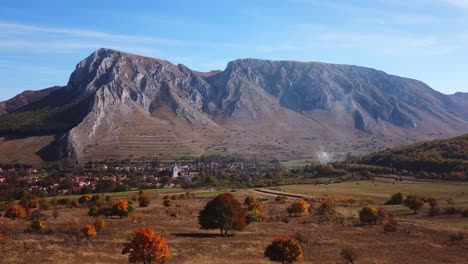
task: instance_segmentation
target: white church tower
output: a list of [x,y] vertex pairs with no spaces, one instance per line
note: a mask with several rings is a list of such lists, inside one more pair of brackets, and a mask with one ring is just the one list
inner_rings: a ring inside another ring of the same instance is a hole
[[173,172],[172,176],[173,178],[177,178],[178,176],[178,172],[179,174],[180,170],[177,164],[178,163],[175,163],[173,168]]

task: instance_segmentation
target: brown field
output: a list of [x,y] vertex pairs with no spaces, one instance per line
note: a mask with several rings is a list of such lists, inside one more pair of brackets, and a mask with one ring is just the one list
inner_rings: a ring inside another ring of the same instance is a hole
[[[294,236],[298,231],[310,238],[309,243],[303,245],[304,257],[303,263],[344,263],[339,253],[342,248],[349,246],[355,248],[358,253],[357,263],[468,263],[468,238],[463,241],[455,242],[450,241],[449,236],[457,232],[463,232],[468,237],[466,225],[467,219],[458,215],[438,217],[410,217],[410,210],[397,215],[400,226],[396,233],[384,233],[381,226],[363,226],[357,225],[356,213],[362,206],[348,207],[337,207],[339,218],[332,221],[326,221],[313,214],[300,217],[288,217],[285,208],[289,205],[274,202],[275,195],[259,193],[253,190],[241,190],[233,193],[242,201],[246,195],[253,194],[259,200],[263,201],[271,218],[263,222],[250,224],[245,230],[231,237],[218,237],[218,231],[200,230],[197,219],[198,212],[215,193],[206,192],[198,194],[196,198],[178,199],[170,209],[163,207],[160,194],[158,199],[154,197],[150,206],[146,208],[136,208],[136,212],[143,214],[142,224],[132,223],[130,218],[106,220],[108,226],[89,242],[84,239],[78,240],[68,234],[71,223],[77,223],[79,228],[95,220],[87,216],[87,208],[70,209],[60,208],[58,218],[54,219],[52,215],[53,210],[44,211],[49,216],[46,222],[51,233],[42,235],[25,232],[29,225],[29,221],[23,220],[13,221],[2,218],[6,232],[5,240],[0,243],[1,263],[128,263],[127,256],[120,253],[133,228],[144,226],[151,226],[167,238],[172,257],[167,263],[272,263],[263,258],[263,252],[268,243],[274,238],[280,236]],[[462,225],[444,225],[444,222],[460,222]],[[180,216],[176,218],[169,216],[173,212],[179,212]],[[287,187],[288,192],[299,187]],[[377,206],[381,206],[381,201],[376,198]]]

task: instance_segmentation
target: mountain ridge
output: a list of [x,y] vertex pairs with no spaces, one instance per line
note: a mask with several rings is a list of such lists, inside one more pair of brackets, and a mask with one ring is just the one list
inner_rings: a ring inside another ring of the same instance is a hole
[[[33,149],[38,161],[67,160],[79,163],[95,159],[122,159],[128,157],[174,159],[213,153],[231,153],[282,159],[313,159],[320,146],[337,153],[337,158],[348,152],[364,152],[377,148],[412,142],[417,140],[453,136],[468,132],[468,109],[463,97],[445,95],[434,90],[420,81],[387,74],[381,71],[359,66],[310,62],[276,61],[253,59],[241,59],[229,62],[225,70],[206,73],[194,71],[181,64],[176,65],[166,61],[108,49],[99,49],[77,64],[66,86],[51,92],[40,99],[0,116],[0,132],[5,135],[23,134],[26,138],[54,136],[54,141]],[[11,160],[17,153],[0,150],[0,159]],[[22,118],[23,122],[12,122],[23,116],[41,117],[33,120]],[[15,146],[12,140],[3,139],[0,143]],[[72,113],[76,116],[69,120],[65,117]]]

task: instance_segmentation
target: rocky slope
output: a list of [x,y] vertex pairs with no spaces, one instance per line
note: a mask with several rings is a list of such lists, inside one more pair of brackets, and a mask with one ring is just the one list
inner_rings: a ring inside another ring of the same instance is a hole
[[[0,142],[0,160],[11,160],[20,150],[13,147],[23,143],[24,154],[37,155],[37,161],[67,160],[81,162],[97,159],[123,159],[129,157],[139,159],[174,159],[212,153],[250,155],[265,159],[314,159],[323,151],[338,159],[349,152],[362,153],[379,148],[407,143],[419,140],[459,135],[468,131],[468,108],[465,100],[436,92],[422,82],[390,75],[376,70],[357,66],[287,61],[273,61],[246,59],[229,62],[225,70],[206,73],[196,72],[183,65],[175,65],[170,62],[101,48],[78,64],[66,87],[54,90],[37,100],[0,117],[0,133],[6,136]],[[32,136],[41,138],[43,143],[30,148],[23,142]],[[2,144],[14,150],[3,151]]]

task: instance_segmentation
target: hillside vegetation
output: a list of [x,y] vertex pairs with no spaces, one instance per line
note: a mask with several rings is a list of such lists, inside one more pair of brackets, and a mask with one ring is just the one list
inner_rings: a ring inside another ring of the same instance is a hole
[[428,141],[405,146],[388,149],[370,154],[352,161],[359,164],[371,165],[392,168],[395,172],[405,174],[412,174],[417,177],[432,178],[455,180],[463,180],[467,179],[468,165],[468,133],[461,136],[449,139]]

